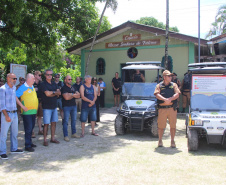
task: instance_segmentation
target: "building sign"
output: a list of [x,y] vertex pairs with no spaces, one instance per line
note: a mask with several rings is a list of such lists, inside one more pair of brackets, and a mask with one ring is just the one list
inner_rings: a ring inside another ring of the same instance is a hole
[[153,39],[149,40],[143,40],[135,41],[119,42],[113,42],[107,43],[105,44],[105,48],[113,48],[128,47],[146,46],[156,45],[160,45],[160,39]]
[[123,41],[128,41],[141,40],[141,34],[136,34],[132,35],[123,35]]
[[19,77],[27,78],[26,77],[27,69],[27,65],[13,64],[11,62],[10,67],[10,73],[14,73],[16,75],[17,79],[16,85],[19,84]]

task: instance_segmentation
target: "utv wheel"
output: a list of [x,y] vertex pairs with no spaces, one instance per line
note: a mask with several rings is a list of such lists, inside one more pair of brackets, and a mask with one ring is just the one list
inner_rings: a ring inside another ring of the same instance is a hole
[[119,115],[117,115],[115,121],[115,131],[117,135],[124,135],[126,132],[125,124],[125,120],[123,116]]
[[198,134],[197,130],[190,130],[188,127],[188,151],[197,151],[198,149]]
[[151,133],[153,137],[158,137],[158,127],[157,118],[159,117],[154,117],[151,124]]

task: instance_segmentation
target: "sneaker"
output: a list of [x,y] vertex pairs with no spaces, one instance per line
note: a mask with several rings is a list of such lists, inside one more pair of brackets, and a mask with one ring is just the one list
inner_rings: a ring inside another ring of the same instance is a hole
[[67,136],[63,138],[65,139],[64,140],[68,142],[70,141],[69,137]]
[[25,151],[32,152],[36,151],[31,147],[27,147],[26,149],[25,147]]
[[11,151],[12,155],[14,153],[24,153],[24,151],[19,149],[15,150],[17,151]]
[[32,143],[31,146],[32,147],[36,147],[38,146]]
[[80,136],[75,133],[70,137],[75,138],[80,138]]
[[1,157],[1,159],[7,160],[8,158],[9,157],[5,154],[2,154]]

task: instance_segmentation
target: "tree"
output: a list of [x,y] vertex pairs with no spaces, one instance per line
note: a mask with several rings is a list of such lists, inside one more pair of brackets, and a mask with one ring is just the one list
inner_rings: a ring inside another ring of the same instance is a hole
[[[94,35],[96,26],[97,28],[99,17],[98,12],[95,6],[95,2],[105,0],[56,0],[58,1],[48,0],[2,0],[0,3],[0,47],[2,55],[0,57],[0,62],[7,66],[11,63],[18,63],[25,64],[34,69],[39,69],[51,66],[57,69],[66,65],[67,64],[65,60],[63,60],[65,55],[65,48],[70,47],[89,38]],[[110,22],[105,17],[100,30],[105,31],[111,28]],[[111,6],[115,6],[112,0]]]
[[[98,27],[96,29],[95,35],[94,35],[90,50],[86,64],[85,74],[87,74],[88,70],[88,66],[90,61],[91,54],[94,44],[94,43],[96,39],[96,37],[99,31],[103,17],[104,17],[104,13],[105,13],[107,7],[110,6],[110,2],[116,3],[115,5],[117,6],[117,1],[113,0],[106,0],[104,9],[103,9],[99,22]],[[116,10],[116,7],[115,8]]]
[[220,35],[226,33],[226,5],[222,5],[224,6],[221,6],[218,10],[217,14],[215,18],[215,22],[211,24],[211,26],[210,30],[206,36],[206,40],[208,38],[212,38],[214,34],[215,35]]
[[[134,21],[131,22],[135,22],[135,23],[147,25],[160,28],[165,29],[166,29],[166,25],[164,23],[160,22],[158,22],[158,20],[156,18],[152,17],[142,17],[138,20]],[[176,26],[174,27],[169,27],[169,30],[172,31],[179,32],[178,28]]]

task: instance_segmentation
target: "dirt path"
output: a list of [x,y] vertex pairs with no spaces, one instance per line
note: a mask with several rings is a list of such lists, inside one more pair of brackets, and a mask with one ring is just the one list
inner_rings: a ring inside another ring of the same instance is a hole
[[[96,137],[91,135],[91,127],[87,125],[85,137],[80,139],[71,138],[70,142],[64,142],[63,137],[61,121],[58,122],[56,136],[61,143],[59,145],[50,143],[48,147],[42,146],[43,136],[37,136],[33,141],[37,146],[36,151],[32,153],[25,152],[24,154],[9,154],[9,160],[0,160],[0,184],[96,184],[191,184],[225,184],[226,180],[226,159],[225,161],[226,150],[217,145],[208,145],[203,141],[199,151],[194,153],[188,153],[187,148],[187,140],[185,137],[185,132],[184,119],[178,119],[176,138],[177,149],[170,148],[170,140],[169,127],[167,127],[164,137],[164,148],[157,148],[157,139],[150,137],[149,131],[143,132],[130,132],[123,136],[116,136],[114,130],[114,121],[116,114],[115,108],[110,109],[101,109],[101,123],[96,127],[96,131],[100,136]],[[23,123],[19,124],[19,147],[24,147],[24,140]],[[77,125],[77,132],[81,134],[80,123],[78,120]],[[35,134],[39,129],[35,126]],[[9,139],[8,141],[8,151],[9,149]]]

